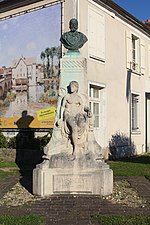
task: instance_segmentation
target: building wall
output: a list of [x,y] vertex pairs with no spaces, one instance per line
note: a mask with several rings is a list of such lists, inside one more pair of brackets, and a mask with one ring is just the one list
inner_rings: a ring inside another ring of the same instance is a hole
[[[81,49],[81,53],[87,60],[87,74],[88,84],[93,83],[103,87],[105,90],[105,98],[103,103],[104,105],[103,127],[100,126],[99,131],[96,127],[95,132],[97,139],[102,146],[103,147],[107,147],[112,136],[118,132],[122,133],[132,139],[132,140],[136,146],[137,153],[142,153],[146,151],[145,141],[146,117],[145,107],[146,101],[145,96],[145,92],[149,92],[150,76],[150,68],[148,64],[148,55],[150,55],[150,38],[138,29],[118,17],[110,9],[110,11],[92,1],[82,0],[78,1],[78,8],[79,30],[88,36],[88,43]],[[132,69],[131,75],[127,72],[130,70],[128,60],[131,53],[128,44],[128,33],[132,34],[139,38],[140,44],[139,43],[140,52],[140,62],[139,72],[135,73]],[[131,89],[131,93],[139,95],[139,130],[132,132],[131,129],[131,108],[129,94],[130,94],[129,85]],[[69,10],[69,14],[64,15],[64,21],[70,19],[73,12],[71,13],[68,7],[70,7],[67,0],[65,4],[66,14]],[[99,57],[94,59],[90,57],[92,52],[91,49],[93,47],[92,38],[95,42],[97,41],[98,45],[95,44],[95,55]],[[95,19],[92,27],[90,19],[93,15]],[[96,53],[97,48],[101,49],[103,52]],[[92,10],[98,14],[96,15],[92,14]],[[97,35],[99,38],[99,42],[95,39]],[[101,40],[105,42],[101,46]],[[91,32],[95,32],[93,37]],[[66,26],[63,30],[67,30]],[[129,79],[129,74],[132,77]],[[103,17],[97,15],[102,15]]]
[[[13,85],[16,85],[17,84],[17,80],[18,80],[18,84],[21,84],[19,85],[23,84],[27,84],[27,67],[22,59],[21,58],[18,62],[18,63],[12,70],[12,77]],[[23,83],[22,82],[23,79]]]
[[36,84],[36,64],[32,64],[32,65],[27,66],[28,70],[28,72],[29,86],[37,85]]

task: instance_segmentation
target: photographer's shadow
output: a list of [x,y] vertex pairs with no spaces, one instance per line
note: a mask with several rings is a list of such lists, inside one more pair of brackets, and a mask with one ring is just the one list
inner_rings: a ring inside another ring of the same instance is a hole
[[32,173],[37,164],[41,163],[42,159],[43,151],[40,149],[40,145],[39,140],[35,138],[35,134],[32,128],[30,128],[30,125],[34,118],[34,117],[31,116],[27,114],[27,111],[22,111],[22,116],[16,123],[19,129],[19,131],[16,137],[16,163],[20,171],[21,176],[20,181],[21,184],[31,193],[32,193]]

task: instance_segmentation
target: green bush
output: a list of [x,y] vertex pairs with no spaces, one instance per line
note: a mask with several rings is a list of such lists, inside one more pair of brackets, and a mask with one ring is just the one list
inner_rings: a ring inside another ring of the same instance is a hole
[[135,146],[134,144],[129,137],[125,134],[118,132],[113,135],[112,136],[110,141],[109,142],[110,155],[110,159],[115,160],[123,158],[128,158],[132,156],[134,156],[135,152]]
[[5,137],[1,131],[0,132],[0,148],[7,148],[7,138]]
[[28,133],[27,131],[26,135],[20,135],[9,138],[6,138],[0,130],[0,148],[7,148],[16,149],[18,145],[19,146],[23,149],[24,147],[25,149],[28,141],[28,147],[31,149],[40,149],[42,150],[46,145],[49,141],[51,137],[53,128],[52,130],[51,128],[50,130],[47,134],[42,137],[32,138],[32,135],[31,137],[30,132]]
[[12,137],[9,139],[7,144],[8,148],[15,149],[16,149],[16,136]]
[[37,137],[37,141],[38,141],[40,145],[40,149],[42,149],[47,145],[50,140],[51,137],[47,135],[46,135],[42,137]]

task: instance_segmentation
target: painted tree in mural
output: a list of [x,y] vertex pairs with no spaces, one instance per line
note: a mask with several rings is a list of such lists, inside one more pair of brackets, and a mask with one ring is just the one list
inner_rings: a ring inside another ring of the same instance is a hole
[[46,48],[45,51],[42,51],[40,56],[42,61],[43,61],[43,66],[44,78],[49,78],[53,76],[54,74],[54,58],[55,56],[58,60],[58,62],[61,56],[61,47],[59,46],[57,47]]
[[44,78],[46,78],[46,74],[45,65],[45,59],[46,57],[45,52],[42,51],[40,57],[43,63],[43,68]]

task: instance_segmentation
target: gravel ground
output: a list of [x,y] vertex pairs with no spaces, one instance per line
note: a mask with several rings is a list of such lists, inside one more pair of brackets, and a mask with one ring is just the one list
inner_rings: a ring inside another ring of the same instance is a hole
[[[124,181],[115,181],[114,183],[114,187],[113,194],[102,198],[105,199],[113,203],[114,204],[121,204],[126,205],[130,207],[135,208],[139,207],[142,208],[146,207],[147,203],[143,198],[139,196],[138,192],[134,189],[132,188],[128,182],[123,180]],[[27,204],[31,204],[37,200],[39,200],[42,198],[35,196],[34,196],[30,193],[19,183],[17,183],[9,192],[4,195],[2,199],[0,199],[0,205],[15,206],[17,206]]]
[[11,190],[10,188],[10,191],[3,196],[4,197],[0,199],[0,205],[15,206],[23,205],[26,204],[30,204],[34,202],[39,199],[41,198],[34,196],[30,193],[18,182]]
[[134,188],[133,189],[129,183],[129,182],[122,180],[123,181],[118,181],[114,182],[114,187],[113,194],[106,197],[103,197],[103,199],[107,199],[107,200],[112,202],[114,204],[121,204],[126,205],[133,208],[141,207],[142,208],[146,207],[147,203],[146,200],[143,199]]

